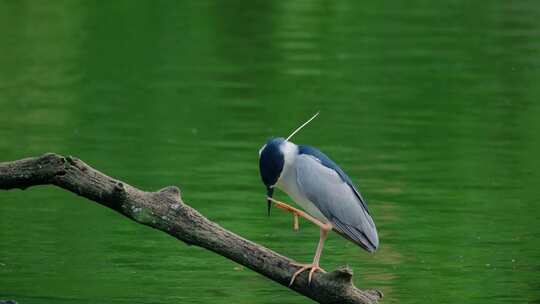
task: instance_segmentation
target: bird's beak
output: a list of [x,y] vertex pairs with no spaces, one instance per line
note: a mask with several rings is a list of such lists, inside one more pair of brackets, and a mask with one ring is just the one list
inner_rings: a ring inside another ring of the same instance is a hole
[[271,207],[272,205],[272,201],[270,199],[273,195],[274,189],[270,187],[267,187],[267,194],[268,212],[268,216],[270,216]]

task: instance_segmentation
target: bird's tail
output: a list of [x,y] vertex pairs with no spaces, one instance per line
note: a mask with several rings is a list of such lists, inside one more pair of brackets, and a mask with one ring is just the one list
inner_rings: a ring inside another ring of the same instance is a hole
[[379,245],[379,241],[377,231],[374,225],[366,225],[370,227],[358,227],[346,224],[338,220],[332,221],[336,232],[337,232],[347,239],[357,244],[361,247],[367,251],[371,253],[377,250]]

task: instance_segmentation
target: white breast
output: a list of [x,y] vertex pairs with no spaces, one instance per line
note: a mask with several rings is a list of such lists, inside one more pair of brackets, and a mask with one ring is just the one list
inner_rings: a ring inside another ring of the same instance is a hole
[[277,187],[288,194],[298,205],[308,213],[318,219],[326,223],[326,222],[330,222],[306,196],[302,194],[298,187],[295,163],[296,156],[298,155],[298,146],[290,142],[285,142],[282,147],[282,152],[284,153],[285,159],[284,167],[280,176],[276,184]]

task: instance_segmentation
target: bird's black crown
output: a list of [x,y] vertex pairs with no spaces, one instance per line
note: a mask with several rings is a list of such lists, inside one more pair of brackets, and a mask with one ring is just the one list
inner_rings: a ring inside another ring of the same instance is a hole
[[269,188],[275,185],[280,175],[284,165],[284,155],[280,147],[285,140],[284,138],[271,138],[261,150],[260,154],[259,163],[260,172],[261,178],[266,187]]

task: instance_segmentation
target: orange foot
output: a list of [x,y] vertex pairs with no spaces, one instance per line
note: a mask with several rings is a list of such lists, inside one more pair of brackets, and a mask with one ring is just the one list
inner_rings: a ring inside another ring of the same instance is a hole
[[294,273],[288,286],[292,286],[297,276],[301,273],[309,269],[311,269],[309,272],[308,279],[308,283],[310,283],[314,272],[318,270],[324,273],[326,273],[326,271],[320,267],[319,266],[318,264],[309,264],[291,263],[291,265],[295,266],[300,267],[300,269]]

